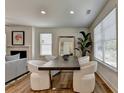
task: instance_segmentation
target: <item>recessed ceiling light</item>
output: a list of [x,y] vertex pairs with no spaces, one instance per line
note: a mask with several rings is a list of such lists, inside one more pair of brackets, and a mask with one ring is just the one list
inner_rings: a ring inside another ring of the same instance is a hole
[[91,12],[90,8],[89,10],[86,11],[87,14],[90,14]]
[[70,11],[70,14],[74,14],[74,11]]
[[46,14],[46,12],[45,11],[41,11],[41,14]]

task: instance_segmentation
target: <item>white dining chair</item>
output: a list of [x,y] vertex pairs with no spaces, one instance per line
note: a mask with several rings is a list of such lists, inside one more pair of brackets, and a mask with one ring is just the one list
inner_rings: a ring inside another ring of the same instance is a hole
[[80,91],[79,89],[80,93],[92,93],[94,91],[95,85],[95,77],[94,72],[93,74],[89,74],[85,75],[81,78],[80,84],[79,88],[80,86]]
[[31,89],[34,90],[40,90],[49,89],[50,87],[50,80],[49,71],[40,71],[38,70],[38,66],[45,64],[46,62],[38,60],[29,60],[28,63],[28,68],[31,73],[30,78]]
[[87,62],[88,64],[90,60],[89,56],[82,56],[84,57],[80,57],[79,56],[78,61],[80,65],[80,66],[86,64]]
[[[95,82],[94,84],[95,80],[94,77],[95,79],[94,72],[96,72],[97,68],[97,62],[95,61],[90,61],[87,65],[81,66],[79,71],[77,70],[78,71],[74,71],[73,76],[73,90],[76,92],[85,93],[86,90],[87,91],[91,91],[90,92],[86,92],[86,93],[87,93],[93,92],[94,86],[95,88]],[[84,91],[85,92],[81,92],[83,91]],[[84,83],[84,87],[83,85]]]
[[57,56],[50,55],[46,55],[45,58],[47,61],[50,61],[55,59],[56,57]]

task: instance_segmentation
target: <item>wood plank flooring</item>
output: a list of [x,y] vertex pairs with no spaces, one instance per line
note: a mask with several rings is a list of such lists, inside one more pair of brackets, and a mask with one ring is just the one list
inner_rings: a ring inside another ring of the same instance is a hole
[[[4,93],[76,93],[73,91],[72,84],[72,75],[74,74],[70,73],[63,73],[65,72],[61,73],[52,78],[52,82],[53,82],[52,84],[54,88],[68,88],[66,89],[62,89],[52,90],[52,89],[41,91],[35,91],[31,90],[30,85],[30,77],[29,79],[30,74],[28,74],[24,76],[17,80],[16,80],[13,82],[7,85],[6,86],[6,92]],[[96,83],[94,91],[94,93],[113,93],[105,84],[96,74]]]

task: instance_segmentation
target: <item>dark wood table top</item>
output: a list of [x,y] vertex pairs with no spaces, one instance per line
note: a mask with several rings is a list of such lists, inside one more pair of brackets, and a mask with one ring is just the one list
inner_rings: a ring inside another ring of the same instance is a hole
[[66,61],[63,59],[64,58],[60,56],[58,57],[54,60],[46,63],[39,67],[38,66],[38,70],[80,70],[80,67],[77,57],[73,56],[70,56],[68,59],[68,61]]

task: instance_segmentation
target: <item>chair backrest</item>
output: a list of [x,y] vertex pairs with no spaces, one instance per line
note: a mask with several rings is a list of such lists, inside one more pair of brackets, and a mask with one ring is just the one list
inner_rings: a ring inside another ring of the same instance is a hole
[[78,58],[79,64],[82,65],[88,63],[89,63],[89,56],[86,56]]
[[93,71],[96,72],[97,70],[97,61],[90,61],[93,66]]
[[44,57],[46,58],[45,59],[48,61],[54,60],[56,57],[57,56],[48,55]]
[[97,62],[95,61],[90,61],[88,64],[81,67],[81,73],[85,74],[89,74],[93,73],[97,71]]
[[29,60],[28,63],[28,67],[29,71],[34,72],[40,72],[38,70],[38,66],[42,65],[46,63],[45,61],[37,60]]

